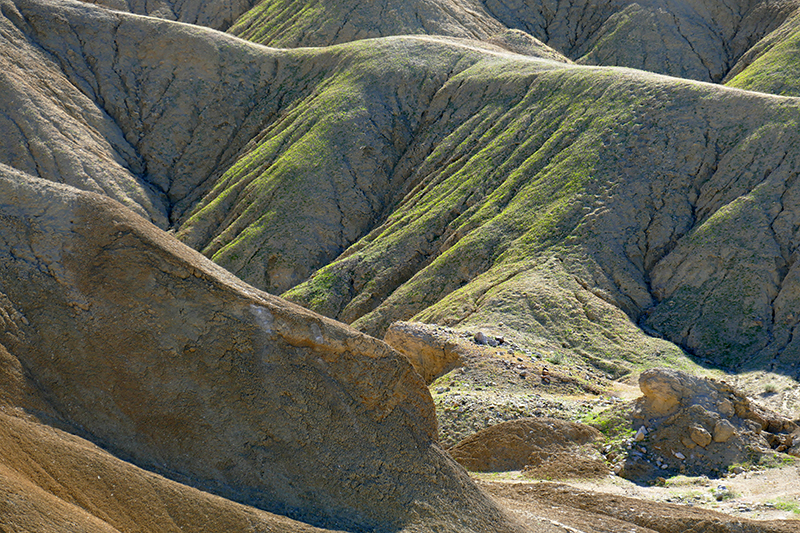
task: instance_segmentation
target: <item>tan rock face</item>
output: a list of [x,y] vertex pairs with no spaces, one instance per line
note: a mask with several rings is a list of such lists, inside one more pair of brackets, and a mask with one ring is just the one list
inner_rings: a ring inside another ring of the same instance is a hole
[[392,325],[387,331],[384,340],[387,344],[407,357],[416,370],[428,384],[458,366],[461,359],[459,344],[448,340],[447,335],[438,335],[436,327],[419,323],[399,322]]
[[[61,420],[106,448],[152,470],[233,499],[318,524],[391,529],[414,522],[457,531],[456,523],[472,523],[477,530],[502,515],[437,446],[433,405],[424,383],[406,360],[381,342],[252,288],[119,205],[103,197],[44,182],[0,166],[0,287],[18,330],[4,329],[0,341],[16,359]],[[473,508],[477,514],[472,519],[462,511]],[[409,501],[427,502],[418,508]]]
[[713,436],[714,442],[727,442],[730,438],[734,436],[736,432],[736,428],[730,421],[722,419],[718,421],[715,425],[713,432]]
[[710,444],[712,440],[712,436],[706,429],[698,425],[694,425],[689,428],[689,435],[693,442],[699,446],[704,448]]
[[641,390],[648,405],[646,408],[661,416],[669,415],[677,409],[687,391],[686,376],[678,371],[663,370],[661,371],[647,370],[640,375],[639,384]]

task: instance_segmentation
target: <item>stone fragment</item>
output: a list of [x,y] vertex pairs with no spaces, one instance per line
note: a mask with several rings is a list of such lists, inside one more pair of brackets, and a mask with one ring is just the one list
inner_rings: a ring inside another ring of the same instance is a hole
[[736,431],[735,427],[732,423],[727,420],[721,420],[716,423],[714,430],[713,440],[716,442],[727,442],[731,437],[735,435]]
[[698,425],[695,425],[689,428],[689,435],[692,441],[698,445],[704,448],[712,442],[712,435],[704,428]]
[[476,344],[483,345],[487,344],[488,339],[486,335],[483,332],[479,331],[474,334],[473,340]]
[[641,426],[635,435],[634,438],[635,441],[639,442],[643,441],[646,435],[646,430],[644,426]]
[[722,399],[719,403],[717,407],[720,414],[727,418],[729,418],[735,415],[735,410],[733,405],[731,401],[726,399]]

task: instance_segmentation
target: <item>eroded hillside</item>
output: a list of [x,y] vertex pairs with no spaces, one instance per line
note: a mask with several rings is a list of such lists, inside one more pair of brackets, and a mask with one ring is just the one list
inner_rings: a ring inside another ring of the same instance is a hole
[[[22,1],[6,9],[8,33],[14,38],[5,55],[10,66],[46,51],[34,75],[43,81],[19,93],[26,106],[8,104],[7,127],[26,146],[36,134],[48,151],[62,145],[63,130],[47,127],[51,112],[71,117],[73,135],[91,149],[55,151],[50,165],[8,147],[8,163],[57,182],[78,156],[85,179],[67,171],[68,183],[90,190],[107,190],[163,226],[171,223],[180,238],[252,284],[291,299],[378,336],[393,322],[410,318],[465,327],[506,325],[521,342],[602,362],[621,358],[634,364],[683,357],[683,349],[726,367],[765,367],[792,373],[798,357],[792,334],[799,320],[792,311],[797,292],[794,270],[798,107],[796,101],[631,71],[587,67],[506,53],[491,45],[426,37],[397,37],[317,49],[269,50],[208,30],[98,10],[78,4],[51,5]],[[67,21],[54,29],[40,10],[58,11]],[[52,94],[70,95],[71,107]]]
[[[448,335],[501,342],[504,369],[529,392],[540,385],[528,377],[534,361],[545,386],[552,380],[543,360],[578,362],[588,392],[645,365],[769,370],[798,378],[799,219],[800,112],[793,56],[797,19],[796,2],[510,2],[467,0],[402,3],[308,1],[104,2],[105,8],[67,0],[0,0],[0,400],[2,429],[0,520],[30,531],[96,530],[241,529],[384,531],[564,531],[543,508],[506,499],[524,525],[508,517],[439,446],[432,396],[408,360],[377,339],[398,319],[453,326]],[[645,531],[672,526],[610,514]],[[586,531],[603,530],[570,512],[569,521]],[[121,494],[155,511],[120,507]]]
[[[13,382],[2,398],[9,408],[25,408],[41,421],[65,428],[140,466],[235,501],[317,525],[352,530],[416,530],[481,531],[516,530],[495,504],[481,493],[437,444],[436,423],[429,392],[408,361],[382,342],[252,288],[112,200],[33,178],[3,166],[0,178],[0,295],[2,299],[4,380]],[[35,505],[47,510],[47,500],[61,499],[103,520],[103,507],[82,496],[69,497],[16,466],[11,452],[5,467],[20,485],[39,485],[24,491]],[[56,436],[55,450],[84,446],[77,441]],[[109,485],[90,489],[103,497],[114,491]],[[66,479],[81,473],[62,465]],[[109,463],[110,457],[97,451],[99,463]]]

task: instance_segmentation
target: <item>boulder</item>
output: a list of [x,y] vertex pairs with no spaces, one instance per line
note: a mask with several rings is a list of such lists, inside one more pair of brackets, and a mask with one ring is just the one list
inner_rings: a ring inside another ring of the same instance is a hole
[[712,440],[712,436],[706,429],[698,425],[694,425],[689,428],[689,435],[693,442],[700,446],[704,448],[710,444]]
[[[793,422],[754,403],[743,394],[724,382],[692,376],[676,370],[655,368],[641,372],[640,381],[643,396],[636,401],[633,413],[632,427],[647,426],[648,450],[660,450],[662,459],[660,469],[678,471],[695,475],[714,475],[727,470],[729,464],[751,462],[754,455],[790,451],[793,443],[792,433],[797,427]],[[622,475],[634,479],[655,474],[640,465],[642,457],[631,457],[620,471]]]
[[727,442],[730,438],[734,436],[736,432],[735,426],[728,420],[723,419],[718,421],[715,425],[713,433],[713,438],[714,442]]

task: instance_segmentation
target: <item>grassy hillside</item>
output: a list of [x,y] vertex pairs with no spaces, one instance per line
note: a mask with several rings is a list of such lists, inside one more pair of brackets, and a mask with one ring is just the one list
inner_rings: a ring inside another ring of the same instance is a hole
[[726,78],[726,85],[738,88],[794,97],[800,96],[800,61],[797,53],[800,46],[800,11],[788,19],[777,29],[760,41],[739,61]]
[[379,3],[356,0],[345,3],[326,0],[265,0],[240,17],[229,31],[245,39],[275,47],[326,46],[368,38],[416,34],[441,35],[487,41],[509,29],[525,33],[572,59],[585,64],[623,66],[692,79],[715,82],[721,81],[738,59],[760,39],[780,25],[798,6],[797,1],[777,2],[739,0],[730,5],[720,1],[626,1],[566,0],[548,4],[537,0],[427,0],[416,2],[387,2]]
[[[546,349],[647,362],[675,352],[667,343],[642,335],[643,328],[723,365],[771,361],[771,353],[781,352],[789,367],[798,356],[786,343],[795,324],[773,316],[773,305],[796,290],[788,273],[793,264],[794,207],[774,208],[776,199],[794,194],[794,168],[798,163],[797,136],[791,125],[798,119],[798,103],[639,73],[487,60],[453,78],[433,100],[421,143],[435,149],[408,161],[416,185],[385,223],[286,296],[377,335],[394,320],[414,318],[472,328],[501,324]],[[692,265],[708,254],[721,257],[701,287]],[[671,311],[675,305],[690,305],[689,300],[703,304],[692,313]],[[732,299],[726,284],[734,281],[740,295]],[[734,208],[743,203],[752,210]]]
[[[5,20],[26,39],[53,55],[65,86],[107,113],[143,166],[137,178],[156,190],[148,199],[162,201],[180,238],[247,281],[293,300],[379,336],[393,320],[413,318],[469,327],[497,327],[542,350],[603,362],[622,360],[636,364],[683,359],[682,349],[727,367],[776,365],[786,371],[797,358],[794,339],[794,203],[798,107],[794,101],[621,69],[591,68],[510,54],[487,44],[420,36],[364,40],[324,49],[271,50],[205,30],[144,19],[131,20],[66,3],[71,30],[92,37],[74,41],[69,32],[50,32],[42,19]],[[37,4],[19,1],[23,19]]]

